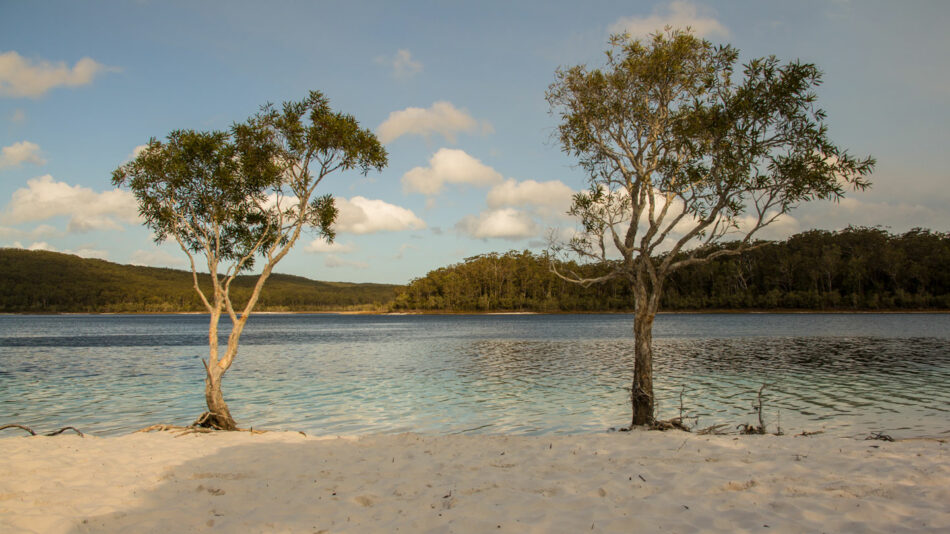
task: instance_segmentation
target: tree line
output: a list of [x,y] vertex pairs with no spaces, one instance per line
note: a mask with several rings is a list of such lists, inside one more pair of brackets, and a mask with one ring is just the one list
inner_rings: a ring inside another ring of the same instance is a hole
[[[110,312],[181,312],[204,311],[204,307],[194,289],[191,272],[171,269],[123,265],[96,259],[87,259],[61,253],[0,248],[0,313]],[[385,310],[392,300],[395,286],[387,284],[363,284],[315,281],[296,276],[275,274],[260,297],[258,307],[262,311],[306,311]],[[237,305],[245,304],[250,295],[257,277],[239,275],[233,283],[232,296]],[[211,286],[210,275],[203,274],[199,276],[199,286],[207,290]]]
[[[859,310],[916,309],[949,309],[950,299],[950,234],[919,229],[896,235],[879,228],[852,227],[838,232],[815,230],[800,233],[783,241],[763,243],[740,256],[726,257],[675,272],[667,282],[661,304],[663,310],[760,309]],[[549,256],[525,250],[478,255],[433,271],[402,286],[317,281],[275,273],[259,299],[263,311],[342,311],[346,310],[456,312],[525,311],[542,312],[587,312],[632,311],[635,301],[630,283],[620,278],[587,287],[567,282],[551,273]],[[0,249],[0,312],[177,312],[200,311],[204,308],[192,286],[191,273],[179,270],[125,265],[53,252]],[[607,271],[607,265],[560,263],[559,270],[590,278]],[[238,276],[232,289],[236,302],[245,302],[255,280]],[[203,288],[211,286],[207,274],[198,277]]]
[[[669,275],[661,301],[661,310],[811,309],[815,310],[950,309],[950,234],[917,228],[897,236],[879,228],[851,227],[837,232],[818,230],[806,231],[779,242],[761,242],[740,256],[724,256],[706,263],[688,266]],[[586,287],[564,281],[551,273],[548,255],[512,251],[468,257],[461,263],[437,269],[399,289],[392,306],[396,310],[447,311],[523,311],[552,312],[633,311],[634,297],[630,282],[620,278]],[[584,278],[595,278],[610,270],[610,265],[558,263],[559,272],[570,272]],[[715,247],[728,248],[737,244],[725,243]]]

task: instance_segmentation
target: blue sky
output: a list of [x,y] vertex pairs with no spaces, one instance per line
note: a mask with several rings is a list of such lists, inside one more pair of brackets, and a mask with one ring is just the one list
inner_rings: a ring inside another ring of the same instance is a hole
[[880,225],[898,233],[918,226],[950,232],[950,134],[950,4],[943,2],[609,2],[173,2],[0,2],[0,246],[55,250],[118,262],[185,268],[183,253],[170,245],[156,246],[138,220],[128,194],[111,189],[110,173],[151,137],[163,138],[171,129],[222,129],[253,114],[264,103],[304,98],[312,88],[326,93],[334,108],[351,114],[381,137],[390,153],[390,164],[381,174],[332,174],[322,191],[336,195],[342,210],[336,246],[325,248],[306,236],[276,270],[323,280],[404,283],[429,271],[484,252],[543,248],[548,230],[573,227],[564,214],[571,192],[585,187],[585,175],[558,147],[544,94],[558,66],[601,64],[609,33],[622,28],[640,34],[669,25],[690,25],[705,38],[740,48],[742,60],[769,55],[816,63],[825,73],[818,100],[828,114],[832,141],[858,155],[872,154],[879,161],[871,189],[840,202],[805,205],[762,235],[775,239],[812,228],[839,229],[851,225]]

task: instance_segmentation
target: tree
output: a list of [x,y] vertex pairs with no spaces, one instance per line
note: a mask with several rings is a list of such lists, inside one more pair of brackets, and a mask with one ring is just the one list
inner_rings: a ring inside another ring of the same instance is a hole
[[[129,188],[135,197],[146,226],[154,232],[156,242],[174,239],[190,261],[194,287],[210,316],[209,335],[209,357],[205,364],[205,396],[209,411],[200,418],[205,426],[228,430],[237,428],[222,394],[221,381],[237,354],[241,333],[274,267],[287,255],[305,229],[314,229],[330,243],[334,238],[333,224],[338,214],[332,195],[316,196],[317,187],[329,173],[357,169],[365,175],[371,169],[381,170],[387,163],[387,153],[372,132],[361,128],[354,117],[333,111],[323,94],[313,91],[300,102],[285,102],[280,109],[269,103],[244,123],[235,123],[228,132],[171,131],[164,143],[153,138],[139,155],[113,172],[112,184]],[[264,263],[243,309],[235,310],[230,291],[237,274],[253,269],[258,258]],[[218,323],[224,313],[231,319],[231,330],[224,353],[219,350]],[[211,276],[211,291],[203,291],[198,282],[200,259]]]
[[[553,253],[571,255],[611,267],[605,275],[591,278],[551,267],[563,279],[586,285],[623,277],[633,285],[635,305],[635,362],[631,396],[633,426],[654,423],[652,328],[665,281],[672,271],[723,256],[738,254],[755,246],[754,234],[802,202],[842,198],[847,186],[862,190],[874,165],[873,158],[857,159],[828,141],[825,113],[817,107],[814,88],[820,84],[821,72],[813,65],[795,61],[783,65],[774,57],[755,59],[745,64],[741,77],[733,72],[739,53],[730,46],[716,46],[685,31],[667,29],[642,42],[620,34],[611,38],[604,69],[581,65],[559,70],[546,95],[552,114],[559,118],[558,135],[563,151],[575,157],[588,175],[589,190],[575,195],[569,214],[579,219],[579,229],[569,242],[552,243]],[[742,236],[733,247],[713,247],[730,233]]]

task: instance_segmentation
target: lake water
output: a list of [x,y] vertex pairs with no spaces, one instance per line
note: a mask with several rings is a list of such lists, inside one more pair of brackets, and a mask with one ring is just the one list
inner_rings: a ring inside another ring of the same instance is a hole
[[[529,434],[598,432],[628,423],[633,351],[631,315],[488,315],[410,316],[302,315],[253,315],[242,339],[241,350],[222,387],[239,425],[330,435],[409,431],[435,434],[467,432]],[[756,392],[766,382],[764,415],[770,431],[779,424],[788,433],[822,430],[836,435],[862,437],[879,430],[897,437],[950,435],[950,314],[664,314],[657,317],[654,333],[656,391],[661,419],[679,415],[680,394],[686,414],[698,417],[698,425],[753,423]],[[206,357],[207,317],[200,315],[67,315],[63,316],[0,316],[0,424],[19,422],[44,431],[70,425],[98,435],[126,433],[154,423],[188,424],[204,410],[202,357]]]

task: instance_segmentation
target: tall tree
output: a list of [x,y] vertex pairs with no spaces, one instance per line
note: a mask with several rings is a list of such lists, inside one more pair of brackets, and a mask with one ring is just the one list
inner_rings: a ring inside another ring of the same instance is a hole
[[[688,32],[668,29],[643,42],[624,35],[612,36],[603,69],[581,65],[559,70],[545,97],[559,121],[559,139],[563,150],[576,158],[589,176],[589,190],[576,195],[569,213],[579,219],[579,230],[571,241],[553,244],[554,251],[611,266],[605,275],[589,279],[553,268],[564,279],[587,285],[622,277],[632,282],[635,298],[635,363],[631,397],[633,426],[654,423],[652,328],[665,281],[672,271],[726,255],[738,254],[755,245],[754,234],[803,201],[841,198],[847,186],[863,190],[874,164],[873,158],[857,159],[828,141],[824,112],[816,106],[815,87],[821,83],[821,73],[814,65],[797,62],[783,64],[773,56],[747,62],[740,77],[734,71],[739,52],[730,46],[716,46]],[[730,247],[712,247],[728,234],[740,234],[738,243]]]
[[[164,143],[153,138],[136,158],[114,170],[112,184],[129,188],[137,200],[141,215],[159,243],[173,238],[190,260],[195,290],[210,315],[208,360],[206,364],[205,393],[208,411],[201,419],[205,426],[228,430],[237,428],[222,394],[221,381],[237,355],[240,336],[274,267],[287,255],[305,229],[312,228],[330,243],[334,237],[333,225],[338,213],[331,195],[316,196],[317,187],[330,173],[355,169],[365,174],[372,169],[381,170],[387,163],[387,153],[371,131],[361,128],[355,118],[332,110],[325,96],[313,90],[302,102],[286,102],[279,108],[269,104],[245,122],[234,124],[230,131],[198,132],[184,129],[171,132]],[[253,269],[259,258],[263,266],[244,308],[235,310],[230,291],[237,274]],[[218,325],[222,314],[230,317],[231,329],[225,350],[219,350]],[[206,269],[211,275],[211,292],[204,292],[198,285],[198,271]]]

